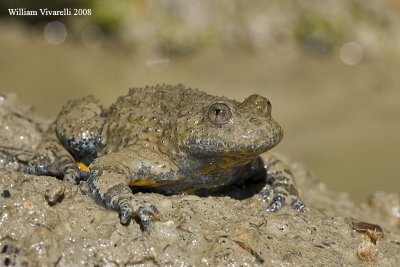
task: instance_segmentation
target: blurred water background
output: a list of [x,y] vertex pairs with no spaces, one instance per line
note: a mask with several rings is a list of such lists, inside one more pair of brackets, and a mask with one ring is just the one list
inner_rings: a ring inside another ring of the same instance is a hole
[[[273,115],[285,129],[284,141],[275,149],[296,161],[302,162],[318,177],[334,189],[349,192],[351,198],[358,201],[364,200],[375,190],[400,193],[400,137],[400,0],[268,1],[222,0],[161,0],[157,1],[133,0],[112,1],[108,0],[87,1],[69,0],[53,1],[1,0],[0,5],[0,91],[15,91],[24,103],[33,105],[38,114],[53,119],[66,100],[94,94],[107,106],[120,95],[126,94],[129,87],[163,83],[181,83],[218,95],[223,95],[240,100],[253,93],[267,96],[273,104]],[[82,16],[40,16],[40,8],[49,10],[80,9]],[[9,9],[39,10],[38,16],[10,16]]]

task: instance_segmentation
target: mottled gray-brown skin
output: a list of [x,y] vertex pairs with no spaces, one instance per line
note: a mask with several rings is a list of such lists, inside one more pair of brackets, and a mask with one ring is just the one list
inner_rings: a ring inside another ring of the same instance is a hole
[[126,224],[131,220],[132,214],[138,216],[145,230],[150,227],[151,215],[158,213],[157,209],[153,204],[137,200],[131,188],[141,188],[166,194],[206,192],[210,192],[257,177],[266,180],[266,184],[257,195],[260,200],[269,202],[268,211],[276,211],[285,203],[300,211],[305,211],[305,205],[299,201],[292,174],[284,164],[266,152],[279,143],[283,135],[282,128],[271,118],[271,105],[269,100],[259,95],[251,95],[241,103],[224,97],[217,97],[179,85],[174,86],[166,85],[131,89],[127,95],[121,97],[108,109],[103,109],[93,97],[68,102],[47,132],[46,136],[32,160],[28,163],[27,172],[38,175],[53,175],[76,184],[82,177],[76,163],[82,162],[90,167],[88,182],[90,194],[101,205],[119,211],[121,223]]

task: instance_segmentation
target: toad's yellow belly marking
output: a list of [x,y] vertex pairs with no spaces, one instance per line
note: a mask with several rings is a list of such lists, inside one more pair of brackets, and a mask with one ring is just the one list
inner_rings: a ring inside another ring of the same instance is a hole
[[90,168],[88,166],[81,162],[76,162],[76,165],[79,169],[80,170],[84,172],[90,172]]

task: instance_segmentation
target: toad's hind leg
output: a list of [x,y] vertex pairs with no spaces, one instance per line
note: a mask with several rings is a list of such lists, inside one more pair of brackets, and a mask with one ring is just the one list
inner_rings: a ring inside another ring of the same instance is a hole
[[26,168],[26,172],[30,174],[39,175],[39,176],[44,175],[54,176],[59,178],[63,178],[63,180],[71,183],[76,184],[79,179],[80,173],[79,169],[76,165],[74,160],[70,153],[59,143],[56,137],[54,128],[54,124],[49,127],[46,133],[44,139],[39,146],[34,155],[29,161]]
[[98,151],[101,149],[102,144],[101,133],[105,118],[103,109],[98,101],[93,96],[89,96],[82,99],[68,101],[61,111],[55,123],[55,132],[59,141],[71,154],[76,162],[82,162],[86,165],[89,165],[97,156]]
[[104,120],[103,111],[97,100],[94,97],[90,96],[82,99],[68,101],[59,114],[55,122],[51,124],[46,132],[43,140],[36,151],[34,156],[28,163],[26,170],[29,174],[55,176],[61,178],[65,181],[76,184],[81,180],[85,178],[77,167],[76,162],[82,162],[87,165],[93,161],[101,147],[101,140],[100,136]]
[[265,153],[259,156],[257,164],[262,165],[258,167],[263,169],[266,175],[267,183],[258,194],[259,199],[270,202],[270,204],[267,210],[268,211],[274,212],[280,209],[283,205],[288,204],[293,208],[301,212],[305,212],[306,208],[305,204],[299,200],[299,195],[295,183],[293,175],[288,166],[280,160],[274,156],[268,153]]

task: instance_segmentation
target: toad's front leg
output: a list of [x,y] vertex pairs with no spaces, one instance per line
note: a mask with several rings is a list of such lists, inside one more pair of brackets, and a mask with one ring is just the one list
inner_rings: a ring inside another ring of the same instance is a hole
[[276,157],[268,153],[260,155],[256,162],[257,168],[261,168],[265,175],[267,180],[267,183],[257,195],[258,198],[263,201],[270,202],[270,204],[267,211],[274,212],[280,209],[283,205],[287,204],[298,211],[305,212],[306,208],[305,204],[299,200],[299,195],[295,183],[293,175],[288,166]]
[[[119,152],[106,155],[96,159],[90,166],[91,172],[88,182],[91,196],[100,204],[108,208],[118,211],[120,216],[120,222],[127,225],[131,219],[132,215],[137,215],[140,219],[142,225],[145,230],[149,230],[151,223],[151,216],[158,213],[157,209],[153,204],[138,199],[133,193],[130,186],[139,187],[156,187],[162,182],[160,168],[171,167],[166,164],[160,164],[161,161],[157,160],[158,154],[147,151],[143,147],[139,153],[128,149],[123,150]],[[166,172],[170,171],[170,168],[164,171]]]

